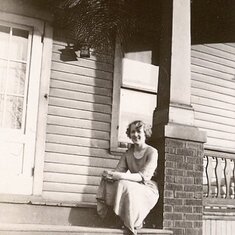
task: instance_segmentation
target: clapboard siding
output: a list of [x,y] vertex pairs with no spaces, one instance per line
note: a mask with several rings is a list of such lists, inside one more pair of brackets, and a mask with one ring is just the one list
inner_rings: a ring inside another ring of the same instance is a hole
[[46,153],[45,160],[45,162],[53,163],[72,164],[83,166],[98,167],[103,167],[105,166],[111,168],[115,165],[117,164],[117,159],[109,159],[107,162],[107,159],[103,158],[92,157],[88,156],[74,155],[65,154],[51,153]]
[[71,154],[79,155],[92,156],[104,158],[108,159],[112,158],[116,158],[114,156],[109,154],[108,150],[99,148],[91,148],[83,146],[73,145],[67,145],[59,143],[46,143],[46,148],[48,152],[60,153]]
[[53,163],[49,163],[47,162],[44,167],[44,170],[47,172],[51,172],[69,174],[80,175],[99,176],[102,174],[103,170],[107,169],[104,167],[92,167],[88,166],[86,167],[78,165],[70,164]]
[[104,79],[89,77],[81,75],[75,74],[69,74],[65,72],[61,71],[52,71],[51,74],[51,78],[57,80],[61,81],[70,82],[66,85],[70,85],[70,87],[72,90],[80,87],[81,85],[83,89],[83,93],[85,89],[86,92],[88,92],[93,89],[97,90],[97,88],[103,88],[105,92],[106,91],[110,91],[108,92],[112,91],[107,89],[108,88],[112,89],[112,81],[108,81]]
[[71,136],[60,134],[52,134],[48,133],[47,136],[46,142],[49,143],[54,143],[77,146],[83,146],[95,148],[108,149],[109,147],[109,141],[105,140],[95,139],[84,137],[75,136]]
[[[70,116],[72,117],[66,117],[67,113],[68,114],[65,109],[53,107],[50,111],[51,113],[52,114],[48,116],[48,127],[49,125],[50,124],[60,126],[69,127],[80,128],[84,128],[90,130],[98,130],[110,132],[110,123],[102,122],[102,120],[100,121],[79,118],[75,118],[76,116],[76,112],[72,113],[74,114]],[[60,110],[63,114],[64,115],[60,117],[58,116],[53,116],[59,114],[59,112]]]
[[83,125],[82,128],[77,128],[65,126],[52,125],[48,125],[47,129],[48,133],[52,134],[56,134],[65,135],[82,137],[98,139],[105,140],[109,140],[110,138],[110,136],[109,132],[102,131],[98,131],[93,129],[84,129]]
[[85,101],[87,102],[100,104],[111,105],[111,97],[109,97],[102,95],[97,95],[86,93],[81,93],[83,92],[78,93],[77,91],[66,90],[61,88],[51,88],[50,92],[50,96],[53,97],[58,97],[72,100]]
[[[77,65],[79,62],[79,66],[88,67],[88,68],[97,69],[103,71],[112,72],[113,70],[113,65],[111,64],[104,63],[93,60],[86,59],[82,58],[83,59],[79,58],[78,59],[77,61],[73,61],[65,62],[66,64]],[[53,61],[60,62],[61,62],[61,53],[55,52],[52,56]]]
[[[85,60],[93,60],[98,62],[102,62],[108,64],[112,64],[113,66],[113,56],[109,54],[102,54],[91,49],[91,51],[90,58],[85,58]],[[65,49],[65,48],[67,45],[67,43],[63,42],[59,39],[54,39],[53,46],[53,53],[61,53],[61,50]],[[77,51],[76,54],[79,55],[80,51]]]
[[59,183],[57,182],[64,183],[71,183],[83,185],[92,185],[96,186],[99,184],[100,180],[100,176],[98,177],[96,176],[80,175],[69,174],[45,172],[44,175],[44,182],[52,182]]
[[227,103],[227,102],[214,99],[211,99],[207,97],[202,97],[200,93],[199,92],[197,96],[193,95],[192,94],[191,99],[192,103],[197,104],[199,104],[204,105],[202,104],[212,107],[219,108],[221,110],[226,110],[231,111],[235,110],[235,105],[233,104]]
[[77,109],[90,111],[94,112],[110,114],[111,112],[111,106],[109,105],[100,104],[87,102],[86,101],[70,100],[72,99],[54,97],[50,97],[50,99],[51,105],[60,107],[64,107],[79,110]]
[[95,196],[102,172],[105,170],[112,170],[116,165],[119,157],[109,154],[112,103],[113,67],[113,55],[103,55],[94,51],[91,52],[91,57],[83,59],[79,57],[79,52],[76,52],[78,56],[77,60],[71,61],[72,60],[65,61],[67,56],[61,54],[67,44],[57,39],[54,40],[52,62],[47,125],[46,142],[46,149],[44,167],[44,173],[43,196],[47,199],[55,201],[71,201],[95,203]]
[[[65,202],[76,202],[74,203],[81,202],[94,203],[96,200],[96,195],[94,194],[79,193],[75,192],[58,192],[48,191],[44,190],[42,194],[43,197],[50,200],[54,201]],[[61,187],[61,191],[62,189],[64,187]]]
[[44,185],[44,187],[45,191],[60,192],[69,192],[80,193],[91,194],[95,194],[97,190],[97,187],[89,185],[89,186],[80,185],[76,184],[60,183],[46,182]]
[[85,90],[86,94],[94,94],[107,97],[111,97],[111,83],[109,87],[107,85],[107,84],[105,81],[106,86],[110,89],[91,86],[87,85],[78,84],[70,82],[64,81],[59,80],[51,79],[51,89],[55,88],[73,92],[74,91],[84,93]]
[[233,235],[235,230],[235,220],[233,219],[228,219],[230,218],[225,219],[225,216],[223,220],[223,218],[217,219],[204,219],[203,222],[203,235],[222,235],[224,234],[229,235]]
[[67,72],[73,74],[78,74],[87,76],[96,77],[108,80],[112,80],[112,73],[100,70],[92,69],[85,67],[77,66],[69,64],[62,63],[54,61],[53,61],[52,65],[52,69],[56,71],[60,71]]
[[[95,113],[90,111],[75,109],[70,109],[65,107],[51,106],[53,105],[49,106],[49,110],[48,115],[49,113],[48,121],[54,123],[58,120],[60,125],[60,121],[59,120],[66,122],[79,122],[79,119],[91,120],[103,122],[105,123],[106,122],[110,124],[110,114],[98,113],[99,112]],[[70,118],[65,118],[67,117],[72,117]],[[51,115],[52,117],[49,116]]]
[[202,130],[207,132],[207,140],[206,147],[211,148],[217,148],[225,150],[235,151],[235,48],[235,44],[208,44],[204,45],[196,45],[192,46],[191,61],[192,82],[191,85],[191,102],[195,111],[195,125],[197,126]]

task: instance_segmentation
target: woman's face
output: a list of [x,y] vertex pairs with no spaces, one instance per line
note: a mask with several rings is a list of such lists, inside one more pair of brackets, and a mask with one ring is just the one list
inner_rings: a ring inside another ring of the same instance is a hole
[[132,124],[130,130],[130,137],[133,143],[136,144],[141,144],[145,143],[146,137],[145,138],[145,133],[143,127],[143,126],[139,128],[136,127],[135,124]]

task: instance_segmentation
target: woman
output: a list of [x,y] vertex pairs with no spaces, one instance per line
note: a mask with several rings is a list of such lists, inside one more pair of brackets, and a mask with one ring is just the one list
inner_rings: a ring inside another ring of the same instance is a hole
[[127,135],[131,140],[133,144],[122,157],[114,171],[104,171],[99,189],[97,195],[97,210],[99,215],[104,218],[107,212],[107,206],[111,206],[116,215],[118,215],[124,223],[125,227],[129,229],[132,234],[136,234],[136,229],[141,228],[143,223],[143,221],[153,207],[157,203],[159,195],[156,181],[153,180],[157,166],[158,154],[157,150],[146,143],[146,139],[151,136],[151,129],[146,126],[142,121],[135,121],[130,123],[126,131]]

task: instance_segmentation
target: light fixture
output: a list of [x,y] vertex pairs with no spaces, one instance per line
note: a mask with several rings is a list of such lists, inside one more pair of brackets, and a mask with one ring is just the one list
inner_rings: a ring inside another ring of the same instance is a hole
[[82,45],[80,48],[80,58],[89,58],[90,56],[90,49],[88,45]]

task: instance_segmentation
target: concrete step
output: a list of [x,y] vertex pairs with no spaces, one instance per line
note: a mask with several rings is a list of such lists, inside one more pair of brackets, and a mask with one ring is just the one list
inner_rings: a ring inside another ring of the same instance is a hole
[[[3,235],[104,235],[125,235],[129,234],[125,231],[121,229],[116,229],[96,227],[73,226],[54,225],[50,225],[28,224],[0,224],[0,234]],[[138,235],[168,235],[173,234],[173,232],[168,230],[154,229],[150,229],[144,228],[138,231]]]

